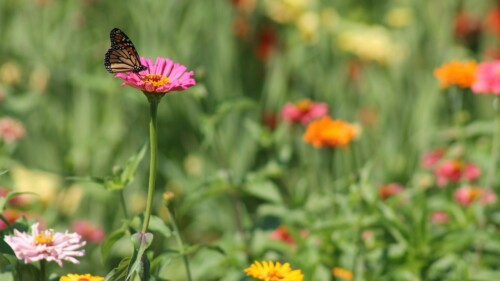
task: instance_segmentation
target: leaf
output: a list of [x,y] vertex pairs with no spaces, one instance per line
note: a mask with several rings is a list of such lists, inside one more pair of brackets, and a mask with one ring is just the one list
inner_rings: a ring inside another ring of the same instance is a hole
[[104,281],[124,281],[127,274],[127,270],[130,263],[131,258],[130,257],[126,257],[121,260],[119,265],[115,268],[106,276]]
[[9,200],[16,196],[25,194],[29,194],[37,196],[40,196],[36,193],[32,192],[21,192],[11,191],[13,192],[9,192],[5,197],[0,197],[0,209],[1,211],[5,210],[6,207]]
[[115,243],[123,237],[126,233],[126,229],[123,225],[122,227],[116,230],[109,235],[107,237],[103,243],[101,247],[101,253],[103,257],[103,259],[107,259],[107,255],[108,256],[111,249]]
[[141,161],[144,157],[146,153],[147,149],[147,143],[145,143],[138,151],[136,154],[129,158],[122,173],[121,174],[121,182],[126,186],[132,182],[133,180],[138,167]]
[[276,185],[270,181],[260,181],[256,181],[248,182],[244,185],[243,189],[246,193],[265,200],[275,203],[281,203],[282,201],[281,195]]
[[134,254],[132,258],[132,262],[129,266],[127,275],[126,280],[130,280],[131,277],[138,273],[141,277],[141,281],[148,281],[143,279],[142,278],[144,276],[149,276],[149,261],[146,263],[144,262],[143,257],[146,250],[151,244],[153,239],[153,233],[144,233],[140,232],[132,235],[132,241],[135,247]]
[[13,281],[14,279],[13,275],[11,274],[13,273],[7,272],[3,272],[5,273],[0,273],[0,280],[5,281]]
[[152,215],[150,218],[150,222],[149,227],[150,230],[155,231],[161,234],[166,238],[170,237],[172,235],[172,231],[171,230],[165,223],[161,218]]

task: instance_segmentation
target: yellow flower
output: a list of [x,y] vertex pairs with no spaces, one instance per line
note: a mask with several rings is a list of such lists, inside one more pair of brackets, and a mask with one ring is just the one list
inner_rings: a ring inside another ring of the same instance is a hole
[[255,261],[251,266],[244,270],[247,274],[247,275],[263,281],[303,281],[303,275],[301,270],[292,270],[288,262],[282,265],[279,261],[275,264],[271,261],[262,261],[264,262]]
[[385,22],[390,26],[398,28],[402,28],[407,26],[410,25],[413,20],[413,15],[411,10],[407,8],[403,7],[392,8],[386,15],[385,18]]
[[314,121],[309,124],[307,128],[303,138],[305,142],[309,143],[316,147],[322,147],[326,146],[331,147],[339,147],[344,146],[350,143],[357,134],[357,130],[356,127],[343,121],[339,120],[332,120],[329,116],[325,116],[320,119]]
[[59,281],[103,281],[104,279],[104,277],[97,276],[93,276],[89,274],[80,275],[78,274],[67,274],[69,275],[62,276]]
[[306,12],[301,15],[296,21],[296,25],[303,39],[307,42],[315,42],[317,39],[317,32],[319,27],[320,21],[319,15],[313,12]]
[[477,70],[477,63],[473,60],[469,61],[452,61],[444,64],[438,68],[434,70],[434,75],[440,82],[440,88],[446,88],[453,85],[456,85],[462,88],[467,88],[471,86],[475,81],[475,77]]
[[340,267],[335,267],[332,269],[332,273],[336,278],[340,278],[346,280],[351,280],[353,277],[353,273],[350,271]]

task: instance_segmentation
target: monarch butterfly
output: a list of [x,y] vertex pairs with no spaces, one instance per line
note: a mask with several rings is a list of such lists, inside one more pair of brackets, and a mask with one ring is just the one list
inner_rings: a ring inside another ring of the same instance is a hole
[[108,50],[105,55],[104,64],[108,72],[112,73],[127,72],[131,71],[135,73],[142,71],[148,68],[140,63],[139,56],[132,42],[124,32],[117,28],[113,28],[110,33],[111,46]]

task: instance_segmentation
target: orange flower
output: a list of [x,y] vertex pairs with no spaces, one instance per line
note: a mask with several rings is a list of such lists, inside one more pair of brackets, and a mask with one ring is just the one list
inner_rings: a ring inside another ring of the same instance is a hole
[[473,60],[464,62],[460,61],[453,61],[444,64],[438,68],[434,70],[434,76],[440,81],[440,85],[443,89],[453,85],[457,85],[463,88],[467,88],[471,86],[475,81],[475,77],[477,69],[477,63]]
[[353,277],[353,273],[350,271],[340,267],[334,267],[332,270],[332,274],[337,278],[339,278],[345,280],[351,280]]
[[333,147],[340,147],[349,144],[356,135],[356,128],[352,125],[347,123],[340,120],[335,120],[327,116],[325,116],[320,119],[311,122],[308,126],[303,138],[305,142],[309,143],[316,147],[322,147],[326,146]]

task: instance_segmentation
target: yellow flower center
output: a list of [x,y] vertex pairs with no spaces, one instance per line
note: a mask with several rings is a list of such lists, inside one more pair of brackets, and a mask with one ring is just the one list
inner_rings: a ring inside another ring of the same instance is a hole
[[52,230],[48,230],[38,234],[35,238],[35,244],[38,245],[42,244],[47,245],[51,245],[53,242],[53,232]]
[[159,87],[170,83],[170,80],[165,76],[158,74],[146,74],[142,80],[146,83],[152,83],[154,87]]
[[309,111],[312,106],[312,101],[308,99],[304,99],[304,100],[297,101],[296,104],[297,107],[300,111],[305,112]]
[[278,281],[282,279],[284,277],[279,273],[281,272],[275,271],[270,271],[266,277],[265,280],[268,281]]

